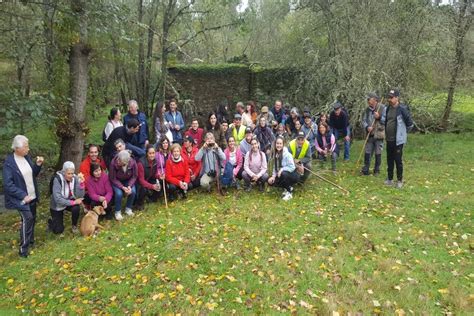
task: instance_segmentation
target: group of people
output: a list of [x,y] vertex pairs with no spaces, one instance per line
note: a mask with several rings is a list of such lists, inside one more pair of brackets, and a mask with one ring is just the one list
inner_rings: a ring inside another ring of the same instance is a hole
[[[182,115],[177,109],[177,102],[172,98],[167,106],[158,104],[153,117],[153,130],[156,141],[152,143],[147,119],[134,100],[129,101],[128,112],[122,119],[119,108],[113,108],[102,134],[104,142],[101,156],[98,145],[89,145],[87,155],[81,163],[77,173],[75,164],[66,160],[61,170],[55,173],[50,182],[50,216],[47,229],[58,235],[64,231],[64,211],[71,211],[72,231],[77,234],[81,205],[87,211],[94,211],[94,206],[102,206],[106,211],[106,219],[123,220],[122,205],[126,216],[134,216],[134,210],[143,209],[145,201],[155,202],[163,196],[168,202],[180,197],[185,198],[188,191],[199,187],[207,193],[215,182],[219,190],[232,187],[250,192],[254,186],[263,192],[266,185],[283,188],[282,199],[286,201],[293,198],[295,184],[304,182],[312,172],[312,159],[318,159],[322,165],[326,160],[331,160],[331,169],[335,172],[340,147],[344,149],[344,161],[349,159],[351,129],[347,112],[339,102],[334,103],[332,112],[328,115],[323,113],[315,119],[307,109],[301,113],[297,108],[285,109],[279,99],[271,109],[264,105],[258,114],[254,102],[237,103],[235,114],[230,115],[228,107],[222,107],[208,115],[205,128],[200,128],[198,118],[193,118],[188,129]],[[371,157],[375,154],[374,174],[379,174],[384,138],[387,144],[387,185],[393,185],[394,164],[397,168],[397,185],[400,189],[403,184],[402,152],[407,132],[413,125],[408,108],[399,102],[399,90],[391,90],[387,96],[388,106],[384,106],[376,94],[370,93],[367,97],[368,106],[364,113],[362,124],[367,133],[364,164],[361,173],[368,176]],[[13,153],[6,157],[3,172],[6,206],[19,211],[22,219],[19,256],[26,257],[30,246],[34,243],[34,230],[39,193],[36,180],[44,159],[38,156],[34,162],[28,154],[29,146],[28,139],[22,135],[17,135],[12,142]]]

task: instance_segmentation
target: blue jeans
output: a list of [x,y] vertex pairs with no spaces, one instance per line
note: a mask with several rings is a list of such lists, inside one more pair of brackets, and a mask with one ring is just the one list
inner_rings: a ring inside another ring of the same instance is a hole
[[350,154],[350,139],[349,141],[345,140],[345,135],[344,131],[334,129],[333,132],[337,142],[340,147],[342,142],[344,143],[344,160],[349,160]]
[[[124,195],[124,191],[121,189],[113,185],[114,195],[114,200],[115,204],[114,209],[115,207],[115,212],[117,212],[121,211],[121,207],[122,199]],[[132,188],[132,193],[127,197],[126,208],[132,208],[136,193],[136,189],[135,184]],[[128,181],[121,181],[121,182],[124,186],[128,186]]]

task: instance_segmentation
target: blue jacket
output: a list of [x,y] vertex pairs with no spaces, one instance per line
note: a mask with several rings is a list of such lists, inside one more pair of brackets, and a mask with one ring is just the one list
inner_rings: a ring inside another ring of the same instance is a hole
[[[396,110],[397,123],[396,126],[396,145],[406,144],[407,139],[407,133],[412,129],[414,125],[408,107],[404,104],[400,103]],[[387,118],[388,112],[394,108],[388,105],[385,109],[384,117]],[[385,119],[385,128],[387,124],[387,119]]]
[[276,162],[274,164],[273,171],[273,175],[276,175],[279,170],[281,170],[289,172],[293,172],[296,168],[293,157],[286,147],[283,148],[282,157],[281,167],[278,171],[277,169]]
[[[6,208],[26,211],[30,210],[28,204],[22,205],[21,203],[24,198],[28,195],[25,181],[15,161],[13,154],[8,154],[3,167],[3,181],[5,197],[5,204]],[[37,201],[39,201],[39,193],[36,178],[42,167],[34,164],[29,156],[25,156],[25,158],[32,168],[35,193],[37,197]]]
[[[182,132],[185,126],[185,123],[183,119],[182,114],[178,111],[176,111],[176,114],[174,118],[172,114],[169,110],[165,114],[164,118],[165,122],[171,123],[170,125],[170,129],[173,135],[173,142],[180,142],[182,139]],[[178,125],[180,126],[180,130],[179,131],[175,129],[174,130],[174,125]]]
[[136,143],[141,146],[143,146],[144,145],[146,140],[149,140],[149,133],[147,121],[145,114],[139,111],[137,115],[133,115],[129,113],[126,114],[123,119],[124,123],[124,126],[127,126],[128,121],[133,118],[137,119],[141,125],[138,133],[133,136],[136,138]]

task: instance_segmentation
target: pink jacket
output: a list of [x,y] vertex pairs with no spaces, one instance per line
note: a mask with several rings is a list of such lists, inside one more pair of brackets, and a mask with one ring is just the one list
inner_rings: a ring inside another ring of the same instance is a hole
[[[242,154],[239,147],[236,147],[236,166],[234,166],[233,173],[234,177],[238,174],[243,165],[243,159]],[[223,166],[225,166],[229,160],[230,158],[230,153],[229,148],[226,148],[224,151],[225,157],[226,155],[226,159],[223,163]]]

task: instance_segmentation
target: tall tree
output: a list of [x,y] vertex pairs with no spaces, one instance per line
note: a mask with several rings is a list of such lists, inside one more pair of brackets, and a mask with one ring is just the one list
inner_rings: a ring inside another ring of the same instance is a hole
[[458,12],[455,18],[454,45],[455,45],[453,66],[451,67],[450,78],[448,89],[448,94],[446,104],[440,124],[442,129],[445,130],[449,127],[449,118],[452,110],[452,106],[458,77],[464,65],[465,43],[465,37],[472,23],[473,16],[472,13],[472,0],[463,0],[458,3],[459,7]]
[[85,137],[88,131],[86,120],[86,107],[88,83],[88,73],[89,57],[91,49],[87,41],[87,23],[88,19],[87,12],[87,0],[70,0],[70,5],[73,16],[74,26],[74,30],[76,34],[76,40],[71,43],[69,54],[70,97],[70,101],[67,107],[67,118],[63,120],[63,124],[58,125],[58,134],[61,139],[61,143],[59,164],[65,161],[72,161],[78,167],[82,158]]

